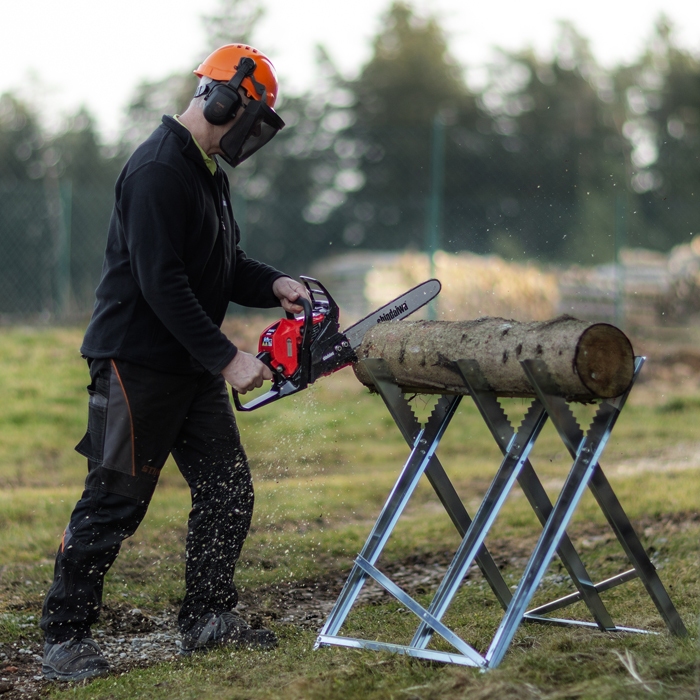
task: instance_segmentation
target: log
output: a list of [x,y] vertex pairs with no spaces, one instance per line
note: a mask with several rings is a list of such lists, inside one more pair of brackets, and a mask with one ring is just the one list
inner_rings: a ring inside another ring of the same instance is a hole
[[[367,333],[357,351],[358,358],[384,358],[398,385],[407,393],[468,394],[463,380],[452,364],[455,360],[476,360],[490,387],[498,396],[531,397],[535,395],[520,364],[521,359],[542,359],[559,388],[559,395],[574,401],[586,401],[619,396],[630,386],[634,371],[634,355],[631,343],[622,331],[610,324],[585,322],[566,315],[548,321],[527,323],[491,317],[468,321],[395,321],[379,324]],[[372,380],[359,361],[354,367],[357,378],[368,387],[373,388]]]

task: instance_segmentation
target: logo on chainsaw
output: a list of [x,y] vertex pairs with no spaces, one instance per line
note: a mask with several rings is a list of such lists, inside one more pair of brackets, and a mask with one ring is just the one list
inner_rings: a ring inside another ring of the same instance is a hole
[[393,320],[395,318],[408,311],[408,307],[407,303],[403,303],[403,304],[395,306],[394,308],[383,314],[377,318],[377,323]]

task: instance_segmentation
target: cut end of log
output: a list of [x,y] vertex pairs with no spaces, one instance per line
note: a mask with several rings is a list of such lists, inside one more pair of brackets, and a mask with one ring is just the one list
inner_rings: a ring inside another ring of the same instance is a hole
[[602,398],[613,398],[622,394],[631,384],[634,372],[634,355],[631,343],[623,332],[614,326],[602,323],[590,326],[580,337],[576,351],[575,360],[576,370],[582,382],[594,396]]

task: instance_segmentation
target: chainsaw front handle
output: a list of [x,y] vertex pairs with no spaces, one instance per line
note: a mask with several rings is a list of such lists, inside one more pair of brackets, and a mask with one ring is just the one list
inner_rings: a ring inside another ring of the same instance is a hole
[[240,401],[239,394],[234,388],[232,391],[235,407],[239,411],[247,412],[271,403],[280,399],[298,392],[307,387],[295,386],[291,381],[287,380],[273,388],[264,394],[243,405]]

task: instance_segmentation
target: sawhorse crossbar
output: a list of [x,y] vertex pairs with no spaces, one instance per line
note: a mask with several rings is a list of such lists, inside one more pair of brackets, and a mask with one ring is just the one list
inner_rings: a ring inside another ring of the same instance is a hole
[[[646,633],[650,631],[615,625],[599,594],[638,577],[673,635],[687,636],[686,628],[598,462],[646,358],[636,357],[634,378],[626,393],[615,399],[602,401],[585,435],[565,399],[561,397],[543,361],[527,360],[521,362],[535,395],[520,426],[514,431],[495,394],[490,390],[476,362],[464,360],[453,363],[504,456],[500,466],[472,521],[435,453],[439,443],[459,405],[462,396],[442,395],[422,428],[383,359],[363,360],[377,390],[412,450],[316,642],[316,648],[329,645],[391,651],[425,659],[485,668],[495,668],[502,660],[522,620],[547,624],[584,626],[605,631]],[[449,567],[428,608],[422,606],[374,566],[423,473],[427,477],[462,539]],[[544,528],[515,591],[511,591],[483,542],[516,480]],[[565,530],[586,488],[590,488],[633,568],[594,584]],[[419,618],[419,624],[409,646],[340,636],[340,631],[367,578],[371,578]],[[483,655],[456,635],[441,621],[471,566],[475,561],[505,612],[488,649]],[[574,461],[555,505],[550,501],[528,458],[547,419],[551,420]],[[574,584],[577,592],[532,609],[527,608],[556,551]],[[583,600],[595,622],[577,621],[547,615]],[[456,651],[446,652],[427,648],[435,632],[445,639]]]

